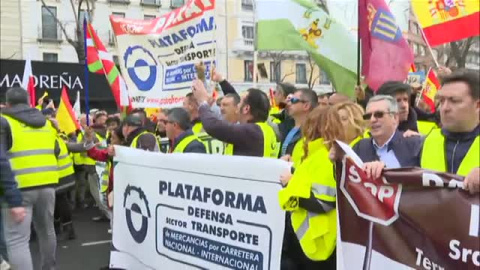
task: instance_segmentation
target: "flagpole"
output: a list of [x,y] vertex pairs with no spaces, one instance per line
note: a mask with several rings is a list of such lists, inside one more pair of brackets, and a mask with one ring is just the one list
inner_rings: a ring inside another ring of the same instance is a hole
[[255,28],[254,36],[254,40],[253,59],[253,84],[253,88],[256,88],[257,86],[257,81],[256,77],[257,71],[257,59],[258,55],[257,48],[257,40],[258,42],[257,35],[257,30],[256,11],[256,1],[252,1],[253,11],[254,30]]
[[423,98],[423,93],[425,90],[427,83],[428,79],[428,75],[430,72],[432,68],[430,67],[426,75],[426,77],[422,85],[422,88],[418,98],[417,98],[416,102],[415,107],[418,107],[419,104],[421,99]]
[[85,15],[83,24],[84,36],[84,44],[85,58],[84,69],[85,75],[84,73],[85,79],[85,107],[86,121],[88,127],[90,123],[89,120],[89,93],[88,89],[89,81],[89,74],[87,58],[87,22],[86,17]]
[[419,27],[417,28],[419,28],[423,39],[426,44],[429,51],[431,55],[435,65],[438,68],[440,66],[437,60],[429,43],[427,38],[426,37],[424,32],[423,27],[421,27],[418,23],[418,18],[415,12],[413,12],[413,13],[415,17],[416,22]]
[[361,86],[361,72],[360,68],[361,54],[361,48],[360,29],[360,24],[361,26],[360,19],[360,1],[359,4],[357,6],[357,85],[360,86]]

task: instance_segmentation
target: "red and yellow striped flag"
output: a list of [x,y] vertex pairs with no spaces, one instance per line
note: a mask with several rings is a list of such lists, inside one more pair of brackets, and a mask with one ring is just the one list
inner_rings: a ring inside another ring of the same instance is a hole
[[438,79],[433,70],[431,69],[430,69],[427,75],[427,77],[425,83],[425,87],[422,93],[422,96],[426,104],[430,106],[431,112],[435,112],[435,96],[437,92],[440,88],[440,84]]
[[480,35],[480,29],[479,25],[480,17],[480,0],[412,0],[411,3],[419,23],[423,29],[426,39],[431,47],[470,37]]
[[414,63],[412,63],[410,67],[409,73],[413,72],[417,72],[417,70]]
[[67,134],[72,133],[81,128],[78,122],[74,112],[67,93],[65,85],[62,90],[61,99],[57,110],[56,119],[58,121],[59,129]]

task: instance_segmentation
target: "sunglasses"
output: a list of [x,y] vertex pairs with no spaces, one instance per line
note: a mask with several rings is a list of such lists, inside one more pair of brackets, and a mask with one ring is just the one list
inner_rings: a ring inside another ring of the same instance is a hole
[[292,97],[288,100],[291,104],[295,104],[300,102],[304,103],[307,101],[303,100],[302,100],[296,97]]
[[372,113],[367,113],[363,115],[363,119],[366,120],[370,120],[373,114],[374,118],[379,119],[383,118],[385,114],[390,114],[391,112],[380,111],[376,111]]

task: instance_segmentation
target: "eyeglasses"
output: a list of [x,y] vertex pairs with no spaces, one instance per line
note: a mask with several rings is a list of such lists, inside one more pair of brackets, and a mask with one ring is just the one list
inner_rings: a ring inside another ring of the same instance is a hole
[[391,114],[391,112],[387,111],[388,112],[382,111],[376,111],[372,113],[367,113],[363,115],[363,119],[366,120],[370,120],[372,116],[373,115],[376,119],[380,119],[384,117],[385,114]]
[[292,103],[290,104],[295,104],[300,102],[304,103],[307,102],[307,101],[299,99],[300,98],[294,97],[290,97],[292,98],[288,99],[288,102]]

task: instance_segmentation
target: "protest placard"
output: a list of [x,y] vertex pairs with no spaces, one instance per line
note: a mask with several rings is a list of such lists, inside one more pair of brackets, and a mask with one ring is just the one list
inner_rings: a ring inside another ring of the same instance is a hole
[[287,163],[279,160],[250,157],[223,156],[194,154],[166,154],[147,152],[135,149],[117,147],[116,154],[114,201],[113,242],[114,250],[111,254],[111,267],[129,269],[279,269],[285,216],[278,204],[277,194],[281,187],[279,180],[280,173],[288,167]]

